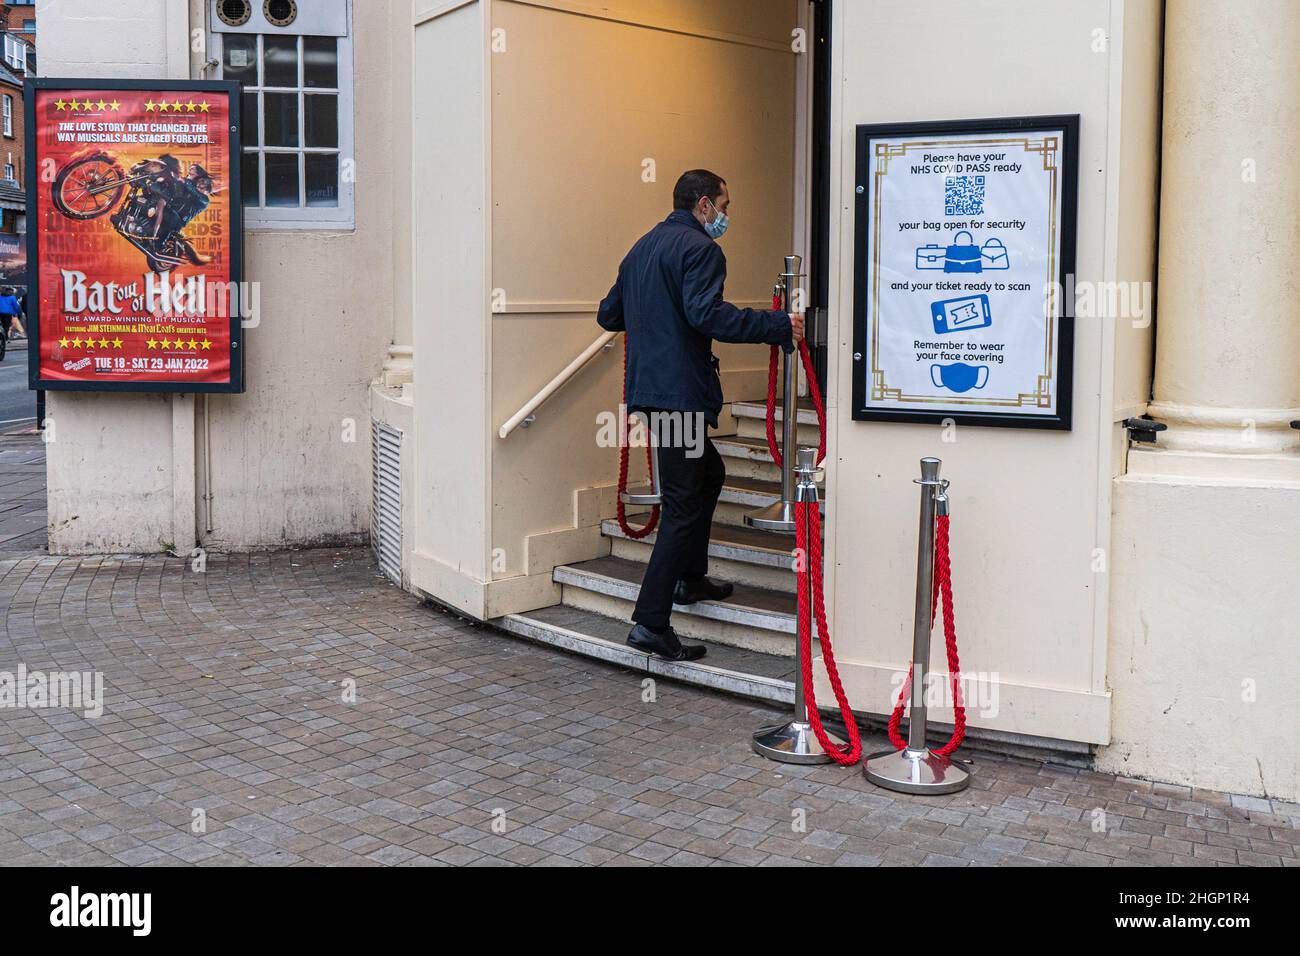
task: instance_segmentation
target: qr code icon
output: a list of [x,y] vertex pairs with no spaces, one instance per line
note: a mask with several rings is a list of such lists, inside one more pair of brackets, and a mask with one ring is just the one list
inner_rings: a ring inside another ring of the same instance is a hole
[[985,175],[974,176],[945,176],[945,216],[975,216],[984,214],[985,184]]

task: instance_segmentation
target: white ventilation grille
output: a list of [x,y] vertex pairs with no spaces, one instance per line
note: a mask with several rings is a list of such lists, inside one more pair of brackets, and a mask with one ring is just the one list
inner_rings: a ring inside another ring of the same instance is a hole
[[384,423],[374,422],[372,426],[372,480],[373,496],[371,542],[381,571],[396,584],[401,585],[402,532],[401,483],[401,456],[402,432]]

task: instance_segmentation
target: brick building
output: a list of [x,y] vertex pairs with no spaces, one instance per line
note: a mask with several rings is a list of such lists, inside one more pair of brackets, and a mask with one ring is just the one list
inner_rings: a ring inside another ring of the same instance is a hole
[[34,50],[36,34],[36,9],[35,0],[18,0],[18,2],[0,4],[3,11],[5,32],[25,40]]
[[34,45],[35,37],[36,8],[34,2],[0,4],[3,19],[0,23],[0,132],[0,283],[25,285],[26,260],[24,234],[26,230],[25,175],[25,139],[23,99],[23,82],[26,75],[34,75],[36,66]]

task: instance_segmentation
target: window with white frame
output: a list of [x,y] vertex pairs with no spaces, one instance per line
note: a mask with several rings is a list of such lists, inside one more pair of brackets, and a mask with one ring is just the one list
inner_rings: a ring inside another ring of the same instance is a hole
[[353,102],[350,36],[326,36],[224,32],[217,35],[221,78],[242,82],[242,183],[246,222],[251,226],[346,227],[353,223],[352,147],[353,143]]
[[28,43],[8,33],[4,33],[4,48],[3,52],[4,60],[10,67],[20,70],[25,70],[27,63],[27,55]]
[[8,137],[13,137],[13,100],[12,96],[8,94],[3,94],[3,134]]

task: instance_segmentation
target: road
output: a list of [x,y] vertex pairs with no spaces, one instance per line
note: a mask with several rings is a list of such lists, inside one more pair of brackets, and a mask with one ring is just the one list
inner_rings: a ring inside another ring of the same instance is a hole
[[35,417],[35,392],[27,389],[27,340],[9,341],[4,361],[0,361],[0,433],[10,432],[32,424]]

